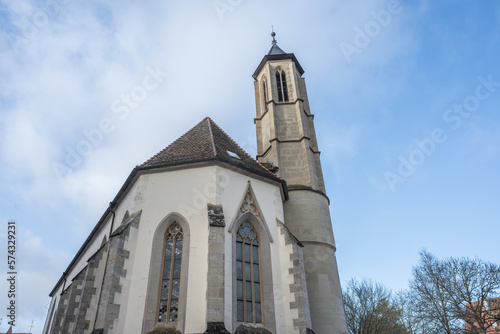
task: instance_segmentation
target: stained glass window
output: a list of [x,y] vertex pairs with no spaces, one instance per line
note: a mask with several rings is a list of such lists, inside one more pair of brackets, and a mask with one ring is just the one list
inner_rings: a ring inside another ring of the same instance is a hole
[[173,223],[169,228],[165,236],[165,248],[163,258],[163,269],[160,290],[160,299],[158,309],[158,322],[173,322],[177,321],[178,312],[180,279],[182,254],[183,234],[181,227],[177,223]]
[[262,292],[260,286],[260,276],[259,241],[256,233],[249,221],[242,224],[238,230],[236,240],[236,281],[237,303],[237,319],[239,322],[262,323],[262,309],[261,311]]
[[276,78],[279,102],[288,102],[289,98],[288,97],[288,92],[285,72],[282,70],[278,70],[276,73]]

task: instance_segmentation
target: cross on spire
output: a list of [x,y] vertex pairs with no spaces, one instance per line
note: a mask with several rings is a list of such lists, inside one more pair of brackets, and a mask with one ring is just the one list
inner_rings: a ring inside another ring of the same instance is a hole
[[271,35],[273,39],[272,42],[272,46],[269,52],[268,51],[268,55],[274,55],[283,54],[287,54],[277,45],[277,41],[275,37],[276,35],[275,31],[274,33],[274,28],[272,25],[272,31]]
[[273,38],[272,44],[275,45],[277,45],[277,40],[275,39],[276,33],[274,32],[274,28],[272,25],[272,31],[271,35]]

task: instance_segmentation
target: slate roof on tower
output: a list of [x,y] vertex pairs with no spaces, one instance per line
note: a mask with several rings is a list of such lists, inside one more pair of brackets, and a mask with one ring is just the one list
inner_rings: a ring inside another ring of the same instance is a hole
[[273,44],[273,45],[268,53],[268,55],[287,54],[276,44]]
[[138,169],[170,166],[175,165],[189,164],[195,162],[218,160],[261,176],[283,183],[286,181],[278,177],[255,160],[247,153],[208,116],[160,152],[142,164],[138,166]]

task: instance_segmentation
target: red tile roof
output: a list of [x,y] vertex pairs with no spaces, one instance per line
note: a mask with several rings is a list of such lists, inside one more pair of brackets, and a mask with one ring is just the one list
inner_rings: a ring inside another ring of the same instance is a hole
[[271,179],[279,182],[284,183],[284,180],[278,177],[254,159],[247,153],[208,116],[164,149],[139,166],[138,169],[185,164],[202,161],[217,160],[225,162],[231,165]]

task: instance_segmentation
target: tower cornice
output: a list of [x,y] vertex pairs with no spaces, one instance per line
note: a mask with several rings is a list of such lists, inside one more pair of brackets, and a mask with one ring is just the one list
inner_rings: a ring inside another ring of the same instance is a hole
[[260,63],[252,76],[255,80],[257,80],[257,76],[262,70],[266,63],[270,61],[285,60],[292,60],[295,64],[300,75],[302,76],[305,71],[303,69],[297,59],[293,53],[286,53],[288,54],[283,54],[267,55],[264,57]]

